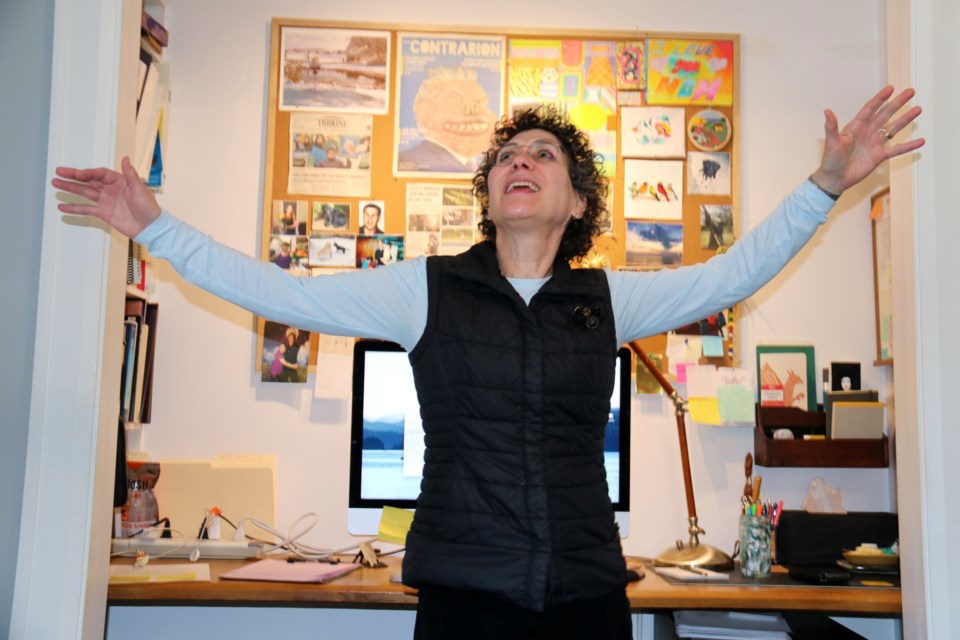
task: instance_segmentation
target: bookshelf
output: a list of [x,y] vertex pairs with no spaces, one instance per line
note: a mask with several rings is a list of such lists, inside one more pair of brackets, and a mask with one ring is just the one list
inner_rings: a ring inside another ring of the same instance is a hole
[[154,360],[160,305],[149,298],[152,264],[142,247],[130,240],[129,248],[126,291],[124,304],[123,357],[120,393],[120,416],[129,430],[150,422],[152,399]]
[[[154,192],[162,192],[164,183],[163,162],[170,107],[170,68],[163,56],[169,35],[164,25],[166,14],[166,0],[148,0],[141,6],[135,101],[135,120],[131,159],[141,178]],[[152,299],[152,263],[144,248],[131,240],[128,245],[122,336],[123,341],[119,416],[128,430],[136,430],[150,421],[153,391],[153,375],[160,304]]]

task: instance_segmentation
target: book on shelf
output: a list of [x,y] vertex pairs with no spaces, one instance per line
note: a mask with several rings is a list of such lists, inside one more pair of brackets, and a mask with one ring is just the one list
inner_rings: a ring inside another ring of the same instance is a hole
[[146,292],[147,288],[148,266],[147,254],[143,246],[130,240],[128,244],[128,250],[126,284],[134,287],[142,291]]
[[138,324],[134,318],[127,318],[124,323],[124,332],[123,336],[124,344],[124,354],[121,377],[120,414],[122,419],[126,421],[129,415],[132,402],[135,368],[136,349],[137,345]]
[[163,134],[165,130],[164,123],[165,110],[161,110],[158,126],[158,131],[154,146],[153,155],[146,183],[148,187],[156,191],[161,190],[164,182],[163,153],[163,149],[165,146]]
[[147,303],[145,320],[149,329],[143,378],[142,393],[142,400],[139,417],[140,423],[150,423],[151,416],[153,378],[158,320],[159,305],[155,303]]
[[132,160],[135,168],[143,181],[148,180],[154,156],[154,150],[159,138],[162,145],[164,137],[160,134],[161,120],[169,109],[169,64],[161,61],[153,61],[146,72],[134,129],[134,152]]
[[156,325],[158,314],[158,305],[139,298],[128,297],[125,303],[125,339],[123,373],[123,386],[121,400],[121,418],[127,422],[140,423],[149,422],[152,391],[153,368],[156,338]]
[[162,23],[153,16],[148,11],[143,10],[141,16],[141,34],[144,38],[148,38],[151,43],[155,43],[157,50],[167,46],[169,39],[169,33]]
[[145,372],[150,326],[144,322],[139,328],[137,340],[137,352],[135,360],[135,365],[134,382],[129,414],[129,421],[138,423],[142,422],[142,406],[144,395],[146,379]]

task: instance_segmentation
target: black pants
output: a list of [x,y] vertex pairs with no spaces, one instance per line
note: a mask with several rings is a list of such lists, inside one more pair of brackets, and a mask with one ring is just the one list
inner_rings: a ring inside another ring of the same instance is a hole
[[632,640],[632,622],[625,590],[619,590],[602,597],[550,606],[543,612],[528,611],[495,596],[483,593],[439,587],[424,586],[420,588],[414,640]]

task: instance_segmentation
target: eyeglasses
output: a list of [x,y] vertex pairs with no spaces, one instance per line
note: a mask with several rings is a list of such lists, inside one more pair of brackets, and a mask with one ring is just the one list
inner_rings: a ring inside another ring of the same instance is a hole
[[495,159],[496,164],[502,166],[513,162],[517,155],[522,152],[526,154],[533,161],[540,164],[547,164],[559,161],[563,153],[561,147],[554,143],[549,141],[538,140],[526,145],[514,143],[507,143],[500,148],[497,153]]

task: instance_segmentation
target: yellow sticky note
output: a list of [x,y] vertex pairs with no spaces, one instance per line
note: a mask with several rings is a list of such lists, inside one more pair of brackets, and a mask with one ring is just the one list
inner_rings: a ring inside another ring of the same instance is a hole
[[379,526],[378,537],[381,541],[404,545],[407,534],[412,524],[414,513],[411,511],[394,507],[384,506]]
[[718,399],[715,397],[711,398],[707,397],[695,397],[688,399],[689,412],[692,419],[697,423],[711,425],[721,425]]

